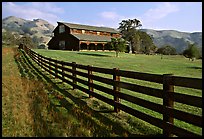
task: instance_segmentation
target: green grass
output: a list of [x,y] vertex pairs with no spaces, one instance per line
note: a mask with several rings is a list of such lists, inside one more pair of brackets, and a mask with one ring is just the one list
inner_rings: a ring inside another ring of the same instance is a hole
[[[97,137],[118,137],[134,136],[138,137],[143,136],[159,136],[162,134],[162,130],[150,124],[128,114],[122,111],[118,113],[112,113],[113,107],[95,98],[88,98],[88,95],[78,90],[72,90],[72,86],[62,82],[58,79],[56,79],[40,68],[25,55],[21,55],[20,59],[16,60],[12,57],[17,51],[5,47],[2,52],[2,136],[52,136]],[[193,62],[181,56],[164,56],[162,60],[159,56],[151,56],[120,53],[117,59],[114,52],[81,52],[40,50],[36,49],[35,51],[45,56],[46,56],[69,62],[75,62],[79,64],[110,68],[118,67],[119,69],[143,72],[161,74],[172,73],[175,75],[190,77],[202,78],[202,61],[198,60]],[[158,118],[162,118],[161,114],[149,110],[131,103],[122,100],[122,103],[126,105]],[[120,91],[157,103],[161,104],[163,100],[123,89]],[[198,128],[189,124],[176,120],[174,124],[196,133],[202,135],[202,128]],[[182,104],[176,103],[174,107],[198,115],[202,115],[202,109],[198,109],[194,107],[190,107]],[[162,85],[125,78],[121,78],[122,81],[159,88],[162,88]],[[201,91],[179,88],[174,88],[179,92],[198,96],[202,96]],[[95,89],[96,92],[105,96],[113,98],[113,96],[108,95]],[[113,87],[102,83],[96,82],[97,84],[101,84],[106,87],[111,88]],[[63,99],[56,98],[57,94],[63,96]],[[104,77],[113,79],[111,75],[107,75]],[[96,73],[92,73],[103,77],[104,75]],[[87,88],[85,85],[79,84],[84,87]],[[160,65],[162,67],[157,67],[156,65]],[[52,94],[48,93],[50,92],[55,92]]]
[[[138,55],[124,53],[120,53],[118,59],[115,55],[115,52],[105,52],[87,51],[79,52],[71,51],[49,50],[42,50],[36,49],[35,51],[45,56],[64,61],[71,62],[75,62],[78,64],[88,65],[92,65],[97,67],[110,68],[118,68],[122,70],[126,70],[146,73],[161,74],[172,74],[178,76],[187,77],[202,78],[202,60],[190,61],[183,56],[179,55],[169,56],[165,55],[162,60],[160,55],[148,55],[136,54]],[[198,115],[202,115],[202,109],[194,107],[179,103],[175,103],[175,108],[180,110]],[[126,105],[158,118],[162,119],[162,115],[155,112],[129,102],[122,100],[122,103]],[[122,89],[122,92],[147,100],[158,103],[158,104],[162,104],[162,99],[157,98],[126,90],[127,89]],[[202,128],[197,127],[183,122],[179,120],[175,119],[175,125],[186,129],[198,134],[202,135]],[[125,78],[121,78],[122,81],[130,82],[141,85],[156,88],[162,89],[162,85],[159,84],[142,81]],[[180,87],[175,87],[175,91],[180,93],[192,95],[197,96],[202,96],[202,91],[200,90],[186,88]],[[109,98],[113,96],[111,96],[99,91],[97,92]],[[106,75],[106,78],[112,78],[112,76]],[[103,86],[111,88],[110,86],[103,84]],[[156,127],[156,132],[161,132]],[[101,74],[95,73],[93,73],[99,75]],[[149,126],[154,128],[151,125]],[[83,86],[86,88],[88,87]],[[100,84],[102,83],[97,83]]]
[[99,52],[91,51],[93,52],[86,51],[78,52],[54,50],[49,50],[35,49],[35,51],[42,55],[50,57],[69,62],[75,62],[79,64],[87,65],[91,65],[99,67],[110,68],[118,68],[122,70],[128,70],[140,72],[159,74],[167,74],[171,73],[177,76],[193,77],[197,78],[201,78],[202,76],[202,60],[190,61],[186,58],[183,56],[168,56],[164,55],[162,60],[160,55],[147,55],[137,54],[137,55],[125,53],[120,53],[118,58],[116,57],[115,56],[115,52]]

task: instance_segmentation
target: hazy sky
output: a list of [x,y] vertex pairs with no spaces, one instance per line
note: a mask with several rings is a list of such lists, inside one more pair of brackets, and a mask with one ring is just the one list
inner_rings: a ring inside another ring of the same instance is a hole
[[136,18],[142,22],[142,28],[146,29],[167,30],[176,30],[186,32],[193,32],[202,31],[202,2],[2,2],[2,18],[9,16],[14,16],[22,18],[29,20],[40,18],[46,20],[50,23],[56,26],[58,21],[83,24],[90,25],[103,26],[117,28],[119,27],[119,23],[123,20],[132,19]]

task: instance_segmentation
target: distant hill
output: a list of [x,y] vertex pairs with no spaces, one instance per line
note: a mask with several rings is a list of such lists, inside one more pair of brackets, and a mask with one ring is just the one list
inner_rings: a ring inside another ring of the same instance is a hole
[[[13,32],[17,32],[18,34],[23,35],[27,34],[27,35],[31,36],[31,38],[35,37],[36,38],[42,43],[46,43],[51,39],[52,35],[52,31],[53,31],[55,27],[53,25],[42,19],[39,19],[27,20],[13,16],[10,16],[3,19],[2,20],[2,32],[6,31],[4,30],[9,30]],[[187,42],[194,43],[196,43],[201,50],[202,46],[202,32],[196,32],[192,33],[175,31],[176,30],[161,30],[161,31],[149,29],[141,29],[141,31],[143,31],[150,35],[152,37],[154,42],[156,46],[161,47],[165,45],[170,45],[176,48],[177,52],[180,53],[187,48]]]
[[176,48],[177,52],[180,53],[188,47],[188,42],[193,43],[195,43],[199,48],[200,50],[202,47],[202,32],[197,32],[191,33],[185,32],[181,32],[174,30],[160,30],[160,31],[149,29],[142,29],[140,30],[145,32],[152,37],[155,44],[155,45],[159,47],[159,48],[165,45],[169,45],[175,48]]
[[11,32],[16,32],[20,35],[24,35],[26,34],[30,36],[32,38],[34,37],[40,41],[40,43],[45,43],[45,44],[51,39],[52,31],[54,30],[54,26],[46,21],[42,19],[33,19],[33,21],[29,20],[27,20],[13,16],[9,16],[9,17],[2,19],[2,32],[6,30],[13,31]]

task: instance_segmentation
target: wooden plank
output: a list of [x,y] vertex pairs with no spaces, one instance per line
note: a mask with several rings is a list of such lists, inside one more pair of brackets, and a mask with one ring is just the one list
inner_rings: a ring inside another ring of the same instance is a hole
[[202,79],[195,78],[183,77],[173,76],[173,85],[178,86],[192,88],[197,89],[201,89],[202,91]]
[[45,65],[43,62],[41,67],[46,71],[49,71],[49,69],[45,67],[47,67],[46,63]]
[[119,70],[118,75],[119,76],[130,78],[142,80],[153,82],[159,83],[162,84],[163,82],[163,75],[152,74],[146,73],[137,72],[129,71]]
[[78,78],[76,78],[76,81],[83,84],[88,86],[88,81],[86,81],[82,79]]
[[113,72],[113,69],[103,68],[96,67],[92,67],[92,71],[106,74],[111,74],[112,76]]
[[110,79],[98,76],[94,75],[90,75],[92,79],[98,81],[109,85],[113,85],[114,83],[112,79]]
[[[60,65],[58,65],[58,68],[65,71],[72,73],[72,69],[70,69],[64,66]],[[56,65],[52,63],[51,65],[54,66]]]
[[72,65],[72,63],[63,61],[59,61],[59,63],[64,65],[67,66],[71,67]]
[[162,114],[163,112],[163,105],[157,104],[143,99],[139,98],[126,94],[120,92],[120,93],[115,94],[120,98],[133,103],[146,108],[160,113]]
[[[45,60],[40,58],[41,62],[42,63],[43,63],[48,65],[49,63],[49,62]],[[54,65],[54,64],[53,63],[53,65]]]
[[88,79],[88,73],[86,73],[79,71],[75,71],[76,74],[82,76],[83,77],[87,77]]
[[94,92],[91,92],[90,90],[90,95],[91,95],[96,98],[112,106],[114,106],[114,101],[113,100],[98,94]]
[[112,95],[114,95],[113,90],[103,86],[95,84],[92,84],[93,88],[94,88],[105,93]]
[[80,69],[88,70],[88,66],[83,65],[79,64],[76,64],[76,67]]
[[78,85],[76,85],[76,88],[86,93],[91,95],[96,98],[110,105],[114,106],[114,101],[111,99],[105,97],[94,92],[90,91],[87,89]]
[[[64,73],[63,72],[58,70],[58,72],[61,76],[63,73],[65,78],[66,77],[70,79],[74,79],[75,78],[71,75]],[[55,68],[50,68],[54,71],[55,71]]]
[[174,101],[177,102],[193,106],[201,108],[203,107],[202,102],[202,97],[188,95],[174,92],[173,96],[174,94]]
[[166,107],[166,111],[168,115],[173,114],[174,118],[181,120],[186,122],[197,126],[202,127],[202,116],[199,116],[195,115],[185,112],[178,110],[168,107]]
[[130,83],[123,82],[119,81],[121,82],[118,82],[119,86],[122,88],[137,92],[152,96],[160,98],[163,98],[163,90],[149,87],[142,86]]

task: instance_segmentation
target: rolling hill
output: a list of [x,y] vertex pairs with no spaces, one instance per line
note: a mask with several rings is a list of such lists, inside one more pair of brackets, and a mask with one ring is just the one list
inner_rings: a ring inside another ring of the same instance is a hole
[[[39,43],[45,43],[45,44],[51,39],[52,35],[52,31],[53,31],[55,27],[51,24],[43,19],[39,19],[27,20],[13,16],[10,16],[3,19],[2,20],[2,32],[6,30],[11,30],[9,31],[20,33],[18,34],[22,35],[26,34],[31,36],[31,38],[35,37],[36,38],[41,42]],[[188,47],[188,42],[193,43],[194,43],[200,48],[198,49],[202,49],[202,32],[197,32],[191,33],[185,32],[181,32],[174,30],[161,30],[161,31],[149,29],[141,29],[141,31],[143,31],[150,35],[152,37],[155,44],[159,48],[165,45],[170,45],[176,48],[177,52],[180,53]]]
[[174,30],[163,30],[159,31],[150,29],[142,29],[140,30],[145,32],[153,38],[153,41],[158,48],[159,46],[159,48],[165,45],[169,45],[174,47],[175,49],[176,47],[177,52],[180,53],[188,47],[188,42],[191,43],[195,43],[199,48],[200,50],[202,47],[202,32],[197,32],[191,33],[185,32],[181,32]]
[[13,32],[17,32],[19,35],[23,35],[27,34],[28,35],[32,38],[34,37],[38,39],[40,42],[41,43],[45,43],[45,44],[50,40],[52,33],[53,29],[54,31],[54,26],[46,21],[42,19],[34,19],[31,21],[32,20],[27,20],[13,16],[9,16],[9,17],[2,19],[2,31],[8,30]]

